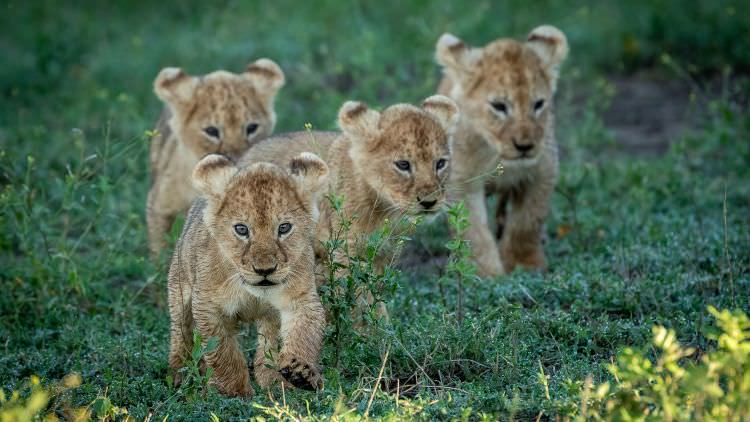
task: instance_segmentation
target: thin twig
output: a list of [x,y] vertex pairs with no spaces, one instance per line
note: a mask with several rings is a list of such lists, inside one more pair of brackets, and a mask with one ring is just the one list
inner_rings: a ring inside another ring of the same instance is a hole
[[728,245],[728,238],[727,195],[727,190],[725,185],[723,205],[723,218],[724,240],[724,249],[725,271],[728,272],[732,302],[732,306],[736,307],[734,286],[733,275],[729,254]]
[[377,379],[374,386],[370,397],[368,403],[364,416],[367,421],[368,415],[370,409],[376,393],[379,387],[382,376],[389,354],[390,348],[390,344],[385,354],[383,360]]

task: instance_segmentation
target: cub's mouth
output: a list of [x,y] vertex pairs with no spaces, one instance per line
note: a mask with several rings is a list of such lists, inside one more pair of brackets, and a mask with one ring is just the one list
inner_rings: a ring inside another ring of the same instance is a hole
[[279,283],[276,283],[268,279],[264,278],[264,279],[252,285],[255,285],[253,286],[266,287],[275,286]]
[[246,286],[259,287],[272,287],[281,284],[281,282],[276,282],[264,277],[264,278],[258,281],[254,281],[246,276],[242,277],[242,281]]

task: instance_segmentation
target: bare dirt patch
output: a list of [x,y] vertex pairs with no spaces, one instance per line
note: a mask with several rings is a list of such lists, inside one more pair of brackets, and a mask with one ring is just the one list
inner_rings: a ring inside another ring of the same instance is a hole
[[670,143],[684,135],[687,131],[697,128],[699,123],[696,108],[696,97],[690,94],[694,91],[686,82],[645,75],[611,77],[610,82],[615,86],[616,92],[609,107],[603,114],[604,125],[612,132],[615,142],[615,152],[641,156],[656,156],[666,152]]

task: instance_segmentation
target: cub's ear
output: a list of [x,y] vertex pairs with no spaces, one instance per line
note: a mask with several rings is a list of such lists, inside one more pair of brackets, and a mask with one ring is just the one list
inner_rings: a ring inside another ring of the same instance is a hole
[[451,131],[458,120],[459,116],[459,109],[456,103],[451,99],[442,95],[436,95],[426,98],[422,103],[422,108],[435,117],[436,117],[446,131]]
[[353,101],[348,101],[340,108],[338,116],[338,123],[343,132],[355,137],[368,138],[378,133],[378,125],[380,118],[380,113],[369,108],[365,103]]
[[233,161],[229,158],[221,154],[210,154],[202,158],[194,168],[192,177],[194,186],[202,193],[209,196],[220,196],[224,191],[231,178],[237,173],[238,169]]
[[319,191],[326,184],[329,172],[328,166],[320,157],[313,153],[309,152],[303,152],[292,159],[289,164],[289,173],[298,184],[300,191],[304,193],[313,194]]
[[317,198],[319,193],[323,191],[328,179],[329,169],[327,165],[321,158],[314,154],[309,152],[304,152],[293,158],[289,164],[289,173],[296,183],[299,192],[309,203],[313,219],[317,222],[319,215],[318,202]]
[[466,75],[470,74],[481,56],[482,49],[471,47],[455,36],[449,33],[445,33],[439,39],[436,46],[436,60],[445,70],[451,78],[457,81],[461,81]]
[[532,30],[528,35],[526,44],[539,56],[547,70],[552,77],[555,84],[559,73],[559,67],[563,61],[567,56],[569,50],[566,37],[563,32],[553,26],[547,25],[542,25]]
[[285,76],[281,68],[272,60],[266,58],[262,58],[247,65],[245,72],[245,77],[249,79],[258,91],[267,95],[274,96],[277,92],[285,83]]
[[173,106],[176,106],[189,101],[193,94],[198,84],[198,78],[186,74],[182,69],[173,67],[168,67],[161,70],[154,82],[154,91],[161,100]]

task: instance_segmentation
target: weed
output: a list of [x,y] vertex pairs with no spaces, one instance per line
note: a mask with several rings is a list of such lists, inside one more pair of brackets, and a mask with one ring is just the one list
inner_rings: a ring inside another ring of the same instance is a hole
[[444,284],[454,282],[456,290],[456,308],[455,313],[457,322],[459,326],[463,324],[463,305],[464,285],[469,281],[474,281],[476,278],[476,266],[472,258],[472,254],[470,242],[466,240],[464,235],[470,226],[468,212],[462,200],[451,206],[447,212],[449,225],[454,233],[454,237],[445,244],[450,254],[445,270],[445,275],[441,278],[440,282]]
[[[205,399],[209,389],[209,382],[213,373],[213,368],[203,363],[204,356],[213,352],[218,348],[218,338],[214,337],[210,337],[204,342],[199,332],[196,329],[193,333],[193,347],[190,357],[185,363],[183,367],[179,369],[175,375],[180,378],[180,383],[178,393],[189,401],[195,401],[201,399]],[[174,379],[173,375],[168,375],[166,380],[168,385],[173,385]]]
[[571,402],[554,403],[558,414],[566,419],[585,420],[689,421],[694,420],[719,421],[743,421],[750,418],[750,385],[747,379],[750,368],[750,320],[744,312],[719,311],[710,306],[709,311],[719,326],[707,335],[718,344],[716,350],[711,352],[700,351],[695,348],[682,346],[677,340],[675,331],[661,326],[654,326],[652,343],[658,354],[652,359],[647,352],[627,347],[618,354],[617,361],[608,367],[615,381],[595,385],[589,377],[585,383],[580,382],[570,383],[574,401],[578,402],[580,406],[571,406]]
[[364,245],[349,245],[349,237],[352,221],[358,216],[348,216],[343,211],[344,198],[334,194],[327,197],[338,223],[330,238],[324,242],[326,257],[325,262],[326,280],[320,288],[321,299],[328,314],[327,340],[334,345],[332,365],[339,369],[343,354],[353,342],[361,342],[361,333],[356,329],[380,323],[377,308],[385,304],[395,292],[398,272],[391,266],[383,265],[390,246],[405,241],[404,237],[396,234],[393,229],[397,225],[387,220],[380,229],[363,239]]

